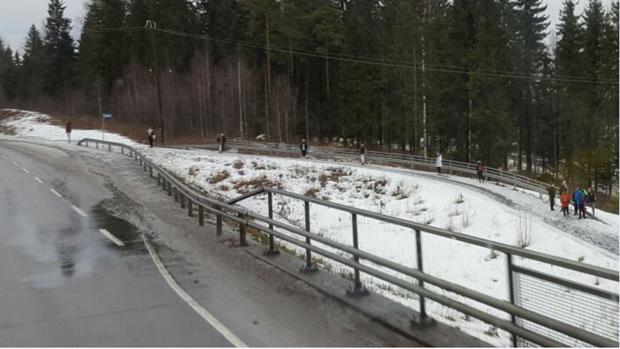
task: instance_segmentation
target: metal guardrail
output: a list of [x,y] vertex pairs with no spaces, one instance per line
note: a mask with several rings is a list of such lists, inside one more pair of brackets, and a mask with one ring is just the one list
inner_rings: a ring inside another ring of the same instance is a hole
[[[361,272],[419,295],[419,311],[418,321],[426,319],[425,304],[428,299],[469,315],[513,334],[513,343],[517,344],[517,338],[544,346],[568,346],[564,342],[533,329],[519,325],[516,318],[595,346],[606,347],[618,347],[618,338],[608,338],[515,304],[513,275],[519,267],[513,263],[513,255],[617,282],[619,278],[618,272],[599,267],[462,234],[372,212],[325,201],[271,188],[260,188],[228,202],[219,201],[202,195],[185,184],[163,168],[155,164],[134,148],[123,144],[91,139],[83,139],[77,144],[87,146],[92,142],[97,148],[107,146],[109,152],[114,147],[119,148],[121,153],[129,155],[152,177],[156,171],[158,184],[187,210],[189,217],[194,215],[194,204],[198,210],[198,223],[203,226],[205,211],[216,215],[216,235],[222,235],[222,219],[239,224],[239,241],[241,246],[246,244],[246,229],[250,227],[270,236],[267,254],[277,254],[275,237],[306,250],[305,266],[301,270],[308,272],[316,270],[312,262],[312,252],[353,269],[354,282],[351,294],[365,293],[360,278]],[[510,293],[508,301],[496,298],[425,273],[422,264],[422,233],[435,235],[502,252],[507,256],[507,277]],[[357,245],[357,216],[362,216],[411,229],[416,238],[417,268],[412,268],[360,250]],[[310,203],[350,213],[353,239],[353,247],[310,232]],[[304,229],[273,219],[273,195],[284,196],[304,202],[305,220]],[[510,315],[510,321],[430,290],[425,284],[430,285],[492,307]],[[268,195],[268,217],[235,205],[242,200],[261,194]],[[407,281],[385,272],[386,268],[392,273],[415,278],[417,283]],[[594,292],[605,294],[617,303],[619,295],[598,289]],[[332,251],[312,244],[313,240],[328,247]],[[532,270],[531,275],[540,274],[539,278],[551,277]],[[333,251],[349,253],[352,258],[347,258]],[[579,286],[581,291],[590,288],[584,285]],[[362,265],[361,260],[372,263]],[[572,281],[567,281],[564,286],[570,285]]]

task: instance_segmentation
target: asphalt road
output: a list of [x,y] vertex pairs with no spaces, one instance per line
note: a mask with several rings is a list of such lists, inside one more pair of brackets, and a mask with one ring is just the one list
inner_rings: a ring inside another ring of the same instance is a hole
[[34,146],[0,143],[0,282],[0,346],[232,346],[227,340],[178,297],[159,274],[139,240],[122,249],[98,230],[106,228],[111,234],[120,233],[125,237],[133,235],[131,226],[96,209],[96,202],[110,195],[94,176],[81,170],[70,157],[61,152]]
[[[241,344],[252,346],[415,346],[419,344],[376,325],[372,321],[250,257],[240,249],[222,249],[222,241],[198,229],[182,210],[170,210],[170,199],[144,178],[145,174],[129,160],[118,155],[70,146],[46,146],[33,143],[0,139],[0,346],[150,346],[175,346],[228,347]],[[152,239],[152,252],[162,256],[157,266],[142,239],[146,232]],[[128,223],[135,210],[150,218],[149,222]],[[125,221],[114,216],[129,216]]]

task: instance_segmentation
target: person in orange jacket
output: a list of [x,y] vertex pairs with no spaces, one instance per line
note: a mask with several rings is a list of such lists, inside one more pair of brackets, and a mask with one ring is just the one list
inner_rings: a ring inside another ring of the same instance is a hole
[[561,206],[561,210],[564,216],[565,217],[569,215],[569,204],[571,200],[571,195],[567,192],[563,192],[560,196]]

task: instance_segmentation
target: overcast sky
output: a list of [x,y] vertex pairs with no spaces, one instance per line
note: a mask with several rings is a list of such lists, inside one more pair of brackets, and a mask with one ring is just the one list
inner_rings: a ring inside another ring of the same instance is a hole
[[[17,48],[21,50],[27,32],[31,24],[35,24],[38,28],[42,27],[46,16],[48,0],[0,0],[0,38],[14,49]],[[72,20],[73,26],[73,35],[76,40],[79,39],[79,34],[85,12],[85,4],[91,0],[66,0],[66,16]],[[548,29],[555,31],[557,21],[562,4],[562,0],[546,0],[551,24]],[[588,0],[580,0],[577,7],[577,12],[580,13]],[[613,0],[602,0],[607,10]]]

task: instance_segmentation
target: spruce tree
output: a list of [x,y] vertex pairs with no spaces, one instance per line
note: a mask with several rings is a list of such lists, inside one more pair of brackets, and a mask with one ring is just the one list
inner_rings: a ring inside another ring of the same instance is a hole
[[45,78],[45,90],[49,95],[54,96],[62,95],[65,97],[69,89],[75,85],[75,61],[76,59],[74,41],[70,34],[71,28],[71,21],[64,16],[65,4],[63,0],[50,0],[48,7],[48,15],[45,26],[45,37],[44,42],[47,55],[47,62]]
[[507,39],[503,30],[502,18],[499,6],[494,2],[483,2],[475,3],[473,11],[475,33],[474,38],[475,42],[467,58],[473,71],[468,78],[468,88],[471,100],[471,115],[472,141],[475,146],[473,153],[476,159],[480,160],[489,165],[497,166],[503,164],[505,156],[510,149],[512,139],[511,134],[512,127],[509,116],[508,83],[507,79],[477,75],[476,71],[505,71],[509,68]]
[[[542,0],[515,0],[516,31],[515,36],[516,59],[514,67],[517,72],[528,77],[532,77],[541,73],[545,55],[545,47],[544,40],[547,34],[548,18],[545,14],[546,6],[542,4]],[[534,144],[535,140],[534,127],[537,118],[539,117],[535,103],[536,79],[521,79],[517,84],[517,90],[521,91],[516,103],[519,120],[520,135],[519,140],[520,145],[519,160],[523,151],[526,155],[526,166],[528,172],[532,172]]]
[[45,72],[47,58],[43,41],[39,32],[33,24],[29,30],[24,46],[24,52],[22,62],[22,67],[19,82],[19,90],[18,95],[21,100],[27,100],[32,97],[38,97],[43,91],[43,76]]

